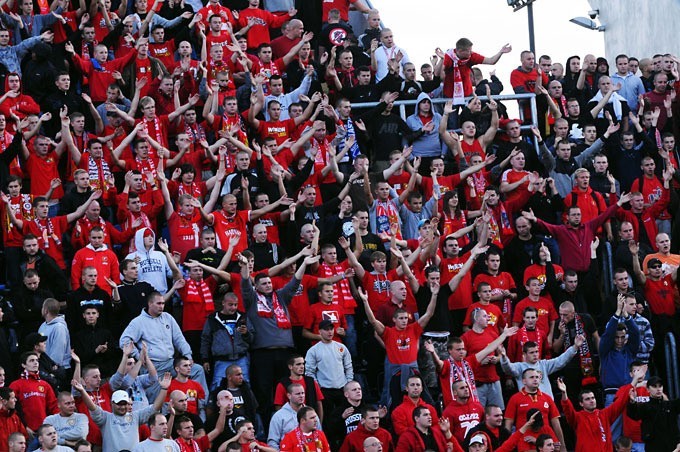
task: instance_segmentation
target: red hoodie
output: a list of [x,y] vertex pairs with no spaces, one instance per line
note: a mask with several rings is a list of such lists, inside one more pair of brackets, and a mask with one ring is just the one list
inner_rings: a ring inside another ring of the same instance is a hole
[[8,411],[4,409],[0,409],[0,450],[7,450],[6,446],[10,435],[15,432],[20,432],[26,437],[28,436],[26,429],[15,410]]

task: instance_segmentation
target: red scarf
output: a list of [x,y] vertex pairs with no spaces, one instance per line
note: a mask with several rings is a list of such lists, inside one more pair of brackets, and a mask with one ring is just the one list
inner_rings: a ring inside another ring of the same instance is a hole
[[207,283],[203,280],[198,282],[190,278],[185,280],[186,282],[186,298],[184,302],[204,303],[206,312],[214,312],[214,305],[212,293]]
[[[519,349],[523,349],[524,344],[532,340],[528,339],[528,334],[526,326],[522,326],[518,331],[519,337]],[[542,334],[539,328],[535,328],[534,330],[536,333],[536,338],[535,342],[537,343],[539,351],[539,358],[542,354],[542,349],[543,341]]]
[[90,187],[94,190],[102,189],[101,190],[106,192],[107,185],[106,180],[111,176],[111,172],[107,162],[102,158],[97,160],[93,158],[89,152],[86,152],[88,158],[87,167]]
[[[588,341],[584,340],[582,345],[579,349],[579,360],[582,376],[582,386],[592,385],[597,383],[597,378],[594,372],[593,362],[589,348]],[[575,335],[581,335],[585,338],[587,337],[585,333],[582,320],[579,314],[576,313],[574,318],[575,326]],[[569,333],[567,332],[564,339],[564,346],[566,351],[571,345],[571,339]]]
[[199,185],[194,182],[187,185],[181,181],[178,185],[178,198],[185,194],[188,194],[194,198],[199,199],[202,195]]
[[185,133],[190,137],[193,144],[197,144],[206,139],[205,130],[200,124],[196,123],[192,125],[185,124]]
[[147,191],[147,182],[146,173],[152,173],[155,179],[157,178],[157,174],[155,165],[153,160],[150,155],[146,158],[148,159],[143,160],[138,157],[135,157],[135,163],[137,167],[136,169],[142,173],[143,177],[143,189]]
[[175,440],[178,445],[181,452],[201,452],[201,450],[197,442],[193,439],[188,440],[189,442],[186,441],[181,438],[178,438]]
[[56,246],[61,245],[61,241],[59,236],[57,235],[51,220],[50,218],[45,219],[47,226],[43,226],[40,220],[36,218],[34,221],[41,233],[41,237],[43,241],[45,250],[50,247],[49,240],[51,237],[55,242]]
[[307,436],[302,433],[300,427],[295,429],[295,433],[299,448],[300,451],[309,452],[321,452],[324,450],[322,441],[321,441],[319,433],[316,429],[312,431],[311,436]]
[[[32,205],[32,195],[26,194],[22,194],[11,198],[9,208],[13,209],[16,218],[25,221],[32,221],[34,218],[34,213]],[[11,222],[9,215],[9,210],[4,219],[5,225],[4,230],[9,233],[14,227],[14,226]]]
[[453,105],[465,105],[465,100],[464,87],[462,77],[459,66],[460,61],[464,63],[469,60],[460,60],[455,53],[454,49],[449,49],[446,54],[452,59],[453,67],[453,77],[454,81],[453,90]]
[[275,317],[278,329],[291,329],[292,327],[290,320],[285,310],[279,302],[278,297],[275,291],[272,291],[272,308],[268,304],[265,295],[264,295],[256,291],[257,303],[257,313],[259,317],[270,318]]
[[[514,233],[510,222],[510,218],[504,207],[503,203],[500,202],[496,208],[491,207],[492,213],[489,225],[489,237],[493,243],[503,249],[502,239],[511,237]],[[496,218],[496,214],[497,210],[500,222]]]
[[150,136],[157,142],[163,146],[166,146],[166,141],[163,135],[162,130],[161,123],[158,117],[159,116],[155,116],[152,121],[153,121],[153,134],[149,129],[149,125],[151,121],[145,117],[141,118],[144,125],[144,129],[147,133]]
[[[474,373],[466,359],[461,360],[462,368],[461,370],[453,359],[449,357],[450,368],[449,387],[452,387],[453,383],[460,381],[466,381],[470,390],[471,398],[475,401],[479,401],[477,394]],[[451,389],[453,397],[455,401],[455,395]]]
[[94,222],[89,220],[86,215],[77,221],[80,223],[82,232],[84,236],[88,236],[93,227],[98,226],[103,229],[104,237],[104,242],[107,242],[107,229],[105,220],[101,216],[96,220]]

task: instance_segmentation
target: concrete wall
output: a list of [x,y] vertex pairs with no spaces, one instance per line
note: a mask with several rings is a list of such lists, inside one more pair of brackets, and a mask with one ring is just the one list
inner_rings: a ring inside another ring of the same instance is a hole
[[599,21],[607,27],[604,34],[606,57],[610,64],[610,68],[614,68],[614,60],[617,55],[622,53],[639,58],[649,57],[657,53],[670,53],[680,56],[680,0],[588,0],[593,10],[599,9]]

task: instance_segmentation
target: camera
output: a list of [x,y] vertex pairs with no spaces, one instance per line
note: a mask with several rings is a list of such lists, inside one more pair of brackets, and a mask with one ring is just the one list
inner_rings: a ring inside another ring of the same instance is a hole
[[591,19],[595,19],[599,14],[599,10],[589,10],[588,12],[589,16]]

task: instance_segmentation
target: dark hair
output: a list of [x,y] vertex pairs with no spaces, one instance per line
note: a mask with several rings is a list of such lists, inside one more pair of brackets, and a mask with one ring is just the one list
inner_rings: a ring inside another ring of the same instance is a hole
[[545,446],[545,444],[548,440],[552,440],[552,437],[548,434],[540,434],[536,439],[535,446],[536,444],[536,450],[538,450],[543,447]]
[[291,354],[287,362],[287,365],[290,366],[294,365],[296,359],[297,360],[299,358],[303,358],[302,355],[301,355],[297,353],[293,353],[295,354]]
[[538,347],[538,345],[536,342],[532,341],[527,341],[527,342],[523,344],[522,349],[523,353],[527,353],[529,350],[530,349]]
[[416,418],[421,416],[422,412],[425,411],[429,411],[429,408],[424,406],[418,406],[413,410],[412,415],[412,419],[415,421]]
[[297,415],[297,420],[299,424],[303,419],[305,419],[307,415],[309,412],[313,412],[315,411],[313,407],[307,406],[303,406],[298,410]]

